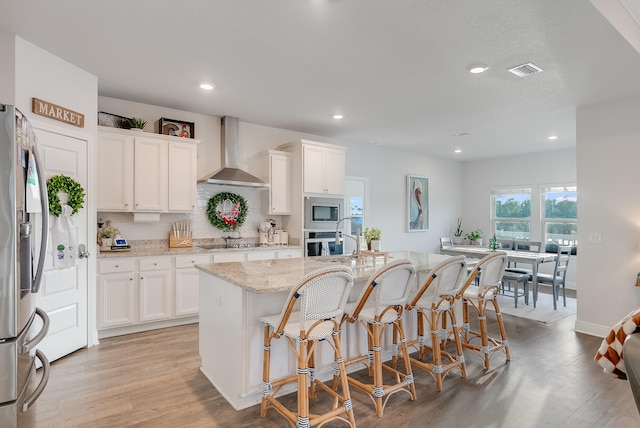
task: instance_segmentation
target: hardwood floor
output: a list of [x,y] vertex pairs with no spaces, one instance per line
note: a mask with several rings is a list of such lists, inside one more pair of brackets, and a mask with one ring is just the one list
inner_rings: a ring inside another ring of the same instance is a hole
[[[464,380],[455,372],[445,379],[442,392],[436,392],[431,375],[414,369],[418,399],[415,403],[408,400],[408,393],[391,396],[383,418],[376,418],[369,399],[360,391],[352,389],[356,421],[360,427],[397,426],[499,427],[639,427],[640,419],[628,383],[603,372],[592,359],[602,339],[573,332],[574,316],[552,324],[546,324],[505,315],[505,322],[513,361],[506,363],[502,354],[492,358],[492,370],[484,371],[479,357],[465,351],[468,375]],[[21,422],[20,428],[69,427],[259,427],[284,427],[288,423],[272,408],[265,419],[259,419],[259,406],[236,412],[217,392],[199,371],[198,326],[194,324],[102,340],[99,346],[79,351],[53,363],[49,384],[40,398]],[[490,325],[490,331],[496,331],[495,322]],[[295,395],[286,398],[295,402]]]

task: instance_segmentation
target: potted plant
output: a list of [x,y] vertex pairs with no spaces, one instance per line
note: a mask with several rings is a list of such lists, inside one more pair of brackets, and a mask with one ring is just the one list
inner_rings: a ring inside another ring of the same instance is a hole
[[454,232],[453,237],[453,244],[458,245],[463,244],[464,242],[464,232],[461,226],[462,221],[460,216],[457,221],[457,226]]
[[365,228],[364,236],[367,243],[367,246],[370,251],[380,251],[380,245],[379,241],[381,236],[381,232],[380,229],[374,227],[370,228]]
[[99,229],[98,234],[98,244],[105,249],[109,249],[112,245],[113,239],[119,235],[119,230],[111,226],[111,221],[107,220],[105,227]]
[[143,130],[143,129],[147,123],[147,121],[142,118],[139,118],[135,117],[128,120],[131,127],[131,129],[138,130]]
[[467,236],[465,237],[470,241],[471,245],[482,245],[482,232],[479,228],[465,235]]

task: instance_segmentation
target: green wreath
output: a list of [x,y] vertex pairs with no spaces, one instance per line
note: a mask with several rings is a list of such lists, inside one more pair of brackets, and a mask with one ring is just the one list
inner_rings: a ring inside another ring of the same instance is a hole
[[240,195],[228,192],[221,192],[210,198],[208,202],[207,215],[212,225],[217,228],[224,231],[230,231],[235,230],[241,227],[245,220],[248,212],[248,206],[245,199]]
[[51,177],[47,182],[47,189],[49,204],[49,212],[57,217],[62,213],[62,209],[58,193],[63,192],[69,194],[69,199],[67,203],[72,209],[71,215],[76,214],[83,206],[83,202],[85,194],[83,187],[78,182],[71,178],[62,174]]

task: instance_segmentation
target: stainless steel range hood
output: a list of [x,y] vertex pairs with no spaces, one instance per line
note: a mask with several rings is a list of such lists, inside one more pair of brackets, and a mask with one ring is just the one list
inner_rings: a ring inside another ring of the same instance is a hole
[[260,188],[268,188],[270,185],[262,180],[240,169],[239,168],[239,118],[228,116],[221,117],[221,139],[220,143],[221,153],[221,164],[222,168],[215,172],[208,179],[200,180],[200,182],[225,185]]

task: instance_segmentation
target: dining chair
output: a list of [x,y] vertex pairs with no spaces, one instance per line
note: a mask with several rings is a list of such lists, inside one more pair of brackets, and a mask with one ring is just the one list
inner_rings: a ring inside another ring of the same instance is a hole
[[[540,253],[542,248],[542,243],[538,241],[518,240],[513,241],[513,250],[518,251],[523,251]],[[518,268],[514,261],[513,265],[509,262],[506,270],[509,272],[532,275],[532,269],[524,268]]]
[[506,250],[513,250],[515,242],[511,239],[498,239],[498,243],[499,243],[501,249]]
[[[455,315],[454,304],[457,294],[474,278],[468,278],[465,256],[454,256],[442,262],[432,269],[426,281],[419,288],[406,307],[417,310],[417,339],[409,342],[407,346],[418,350],[417,358],[412,357],[411,362],[414,366],[425,370],[435,379],[437,391],[441,391],[444,378],[454,369],[460,371],[462,378],[466,378],[466,368],[458,326]],[[455,351],[450,352],[445,348],[449,342],[450,337],[455,345]],[[426,355],[429,350],[432,356],[432,361],[425,361]]]
[[[291,290],[281,314],[262,317],[261,321],[264,325],[263,393],[260,415],[264,419],[268,408],[272,407],[287,419],[292,426],[307,427],[324,423],[330,420],[337,419],[348,422],[351,427],[355,427],[355,421],[340,341],[340,325],[349,294],[354,282],[352,268],[336,265],[317,269],[304,276]],[[336,357],[335,361],[341,387],[341,394],[315,378],[314,367],[314,353],[319,342],[329,343]],[[296,374],[274,381],[270,377],[270,353],[272,340],[284,338],[295,355],[297,362]],[[332,404],[329,410],[321,414],[310,413],[310,398],[316,398],[316,388],[320,388],[332,397]],[[282,387],[292,383],[297,383],[297,410],[290,410],[276,396]]]
[[[412,260],[400,260],[387,264],[380,268],[369,277],[357,300],[346,307],[343,322],[358,323],[363,326],[367,334],[368,354],[345,362],[345,366],[360,363],[369,368],[369,376],[373,377],[373,383],[367,384],[349,376],[348,380],[349,384],[368,393],[373,402],[378,417],[382,417],[385,406],[392,394],[401,391],[409,393],[411,400],[416,400],[416,395],[409,355],[406,346],[406,340],[403,322],[403,313],[415,276],[415,268]],[[392,330],[393,342],[393,356],[390,364],[384,364],[382,359],[384,336],[389,326]],[[383,370],[392,374],[395,378],[394,384],[384,385]],[[403,372],[397,368],[398,358],[398,348],[403,358]],[[334,380],[334,388],[337,387],[337,376]]]
[[443,250],[446,248],[450,248],[453,246],[452,239],[453,238],[447,237],[441,237],[440,240],[440,246],[441,254],[444,254]]
[[557,301],[559,297],[559,288],[562,287],[563,301],[564,306],[566,307],[566,292],[565,287],[567,270],[570,259],[571,250],[571,246],[558,246],[558,251],[553,274],[537,273],[538,284],[548,284],[552,286],[553,296],[554,310],[557,310]]
[[[484,360],[484,369],[490,369],[490,359],[496,352],[501,351],[505,354],[506,360],[510,360],[510,353],[502,316],[497,299],[499,289],[507,264],[507,254],[502,251],[497,251],[480,260],[475,269],[471,272],[470,277],[465,283],[466,285],[456,297],[462,299],[463,319],[463,336],[462,347],[472,350]],[[495,312],[500,335],[499,339],[489,336],[486,318],[486,311],[488,302],[492,304]],[[470,330],[469,311],[470,305],[477,312],[478,326],[478,331]],[[470,285],[476,276],[479,276],[478,284]],[[476,344],[479,338],[481,344]]]

